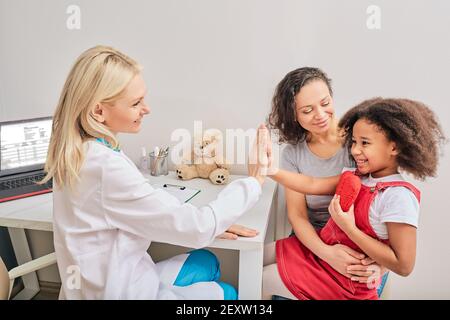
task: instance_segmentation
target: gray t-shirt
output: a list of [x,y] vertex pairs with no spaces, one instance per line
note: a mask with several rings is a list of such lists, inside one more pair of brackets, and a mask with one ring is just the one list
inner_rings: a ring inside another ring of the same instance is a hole
[[[293,172],[302,173],[306,175],[317,177],[323,177],[339,175],[344,167],[354,167],[354,163],[350,160],[348,150],[344,148],[339,149],[336,154],[329,158],[321,158],[314,154],[309,148],[305,141],[295,145],[288,145],[283,149],[280,165],[282,169]],[[306,195],[306,201],[309,219],[311,223],[316,229],[324,227],[330,216],[327,208],[333,196],[324,196]]]

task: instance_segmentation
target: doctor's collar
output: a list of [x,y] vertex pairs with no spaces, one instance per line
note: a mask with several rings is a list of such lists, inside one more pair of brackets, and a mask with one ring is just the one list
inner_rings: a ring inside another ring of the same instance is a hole
[[117,152],[120,152],[121,151],[120,146],[114,147],[107,141],[103,138],[96,138],[96,142],[97,141],[101,143],[111,149]]

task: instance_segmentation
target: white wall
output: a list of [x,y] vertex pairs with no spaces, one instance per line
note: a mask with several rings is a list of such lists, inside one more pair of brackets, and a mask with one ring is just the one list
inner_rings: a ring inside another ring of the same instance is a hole
[[[448,41],[450,2],[443,0],[426,1],[350,0],[335,1],[269,0],[111,1],[50,1],[0,0],[0,120],[43,116],[52,114],[65,78],[74,59],[85,49],[97,44],[106,44],[116,47],[138,60],[144,67],[144,77],[149,88],[148,100],[152,109],[139,136],[121,136],[125,151],[137,161],[140,146],[170,144],[170,134],[177,128],[193,129],[193,120],[203,120],[203,128],[253,128],[267,116],[274,87],[289,70],[305,65],[322,67],[333,79],[336,105],[340,115],[357,102],[373,96],[410,97],[428,103],[438,115],[446,133],[450,135],[450,113],[447,100],[450,46]],[[450,177],[449,148],[447,144],[437,178],[419,184],[423,193],[417,262],[414,273],[407,278],[393,277],[393,298],[450,298],[450,252],[446,235],[450,227],[450,218],[445,201]],[[66,29],[66,8],[73,3],[81,8],[81,30]],[[369,5],[378,5],[381,10],[381,30],[369,30],[366,26],[367,15],[366,10]],[[51,237],[34,232],[29,234],[35,251],[51,250]],[[43,278],[52,279],[52,272]],[[243,168],[235,168],[236,172],[243,172]]]

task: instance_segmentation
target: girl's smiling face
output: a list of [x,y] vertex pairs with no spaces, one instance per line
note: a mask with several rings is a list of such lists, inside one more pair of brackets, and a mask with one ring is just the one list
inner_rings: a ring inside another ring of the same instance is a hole
[[143,116],[150,112],[148,105],[145,103],[144,99],[146,92],[146,86],[141,74],[137,74],[130,82],[119,99],[112,105],[104,104],[98,104],[95,108],[94,112],[97,120],[103,123],[115,134],[120,132],[125,133],[137,133],[140,129]]
[[373,178],[378,178],[398,173],[398,165],[396,159],[398,152],[395,142],[388,140],[384,132],[376,125],[364,119],[360,119],[353,125],[353,131],[351,153],[356,162],[357,168],[361,174],[367,174],[371,173]]

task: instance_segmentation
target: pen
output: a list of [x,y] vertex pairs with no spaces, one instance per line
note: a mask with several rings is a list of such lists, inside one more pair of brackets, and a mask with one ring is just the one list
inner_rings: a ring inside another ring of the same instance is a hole
[[180,190],[183,190],[187,187],[178,185],[170,184],[165,184],[162,186],[167,188],[169,186],[180,188]]
[[160,156],[165,156],[169,153],[168,152],[169,147],[168,146],[162,149],[160,149]]

